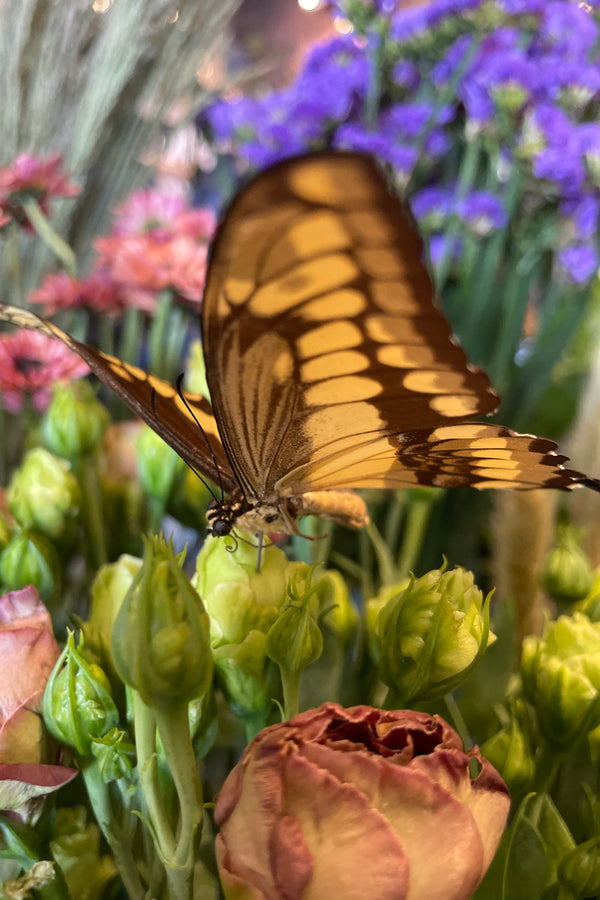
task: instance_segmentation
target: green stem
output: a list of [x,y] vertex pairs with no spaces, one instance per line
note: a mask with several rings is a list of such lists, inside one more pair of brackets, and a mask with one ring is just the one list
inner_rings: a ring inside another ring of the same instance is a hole
[[[466,142],[466,148],[462,158],[458,175],[456,198],[457,203],[466,197],[474,184],[480,161],[481,146],[477,138]],[[436,267],[436,284],[440,294],[442,291],[450,270],[455,242],[463,226],[458,217],[451,217],[446,230],[446,238],[440,259]]]
[[301,672],[284,668],[280,666],[280,671],[283,693],[283,702],[285,719],[288,720],[299,713],[299,700]]
[[119,345],[119,355],[122,360],[131,363],[139,363],[138,354],[140,343],[140,334],[141,326],[139,310],[133,307],[129,307],[125,313]]
[[19,229],[13,222],[5,231],[7,235],[6,249],[10,282],[11,302],[22,305],[23,301],[23,287],[21,275],[21,265],[19,249]]
[[179,820],[178,837],[171,865],[167,861],[166,872],[172,899],[191,900],[193,893],[193,875],[197,851],[200,841],[204,811],[203,791],[190,733],[187,703],[177,703],[171,706],[156,708],[154,712],[167,763],[170,770],[178,797],[180,813]]
[[397,580],[397,572],[390,550],[373,522],[370,522],[366,527],[366,531],[371,541],[375,554],[379,568],[380,580],[383,585],[394,584]]
[[150,364],[149,369],[155,376],[162,378],[168,374],[166,370],[165,347],[168,334],[167,327],[169,325],[170,313],[172,305],[172,295],[170,291],[166,290],[159,295],[156,305],[156,311],[150,328],[149,345]]
[[423,541],[433,502],[433,495],[424,499],[423,497],[414,498],[408,507],[405,530],[396,568],[397,580],[407,577],[416,565]]
[[96,761],[84,762],[82,766],[82,773],[94,815],[102,832],[113,854],[114,860],[130,900],[143,900],[145,892],[140,879],[133,851],[131,837],[131,823],[127,822],[126,830],[117,826],[108,788],[101,775]]
[[30,223],[36,232],[62,263],[70,276],[77,277],[77,265],[75,253],[72,249],[54,229],[49,222],[36,200],[28,198],[23,201],[23,208]]
[[367,36],[367,56],[369,64],[365,103],[365,124],[369,130],[375,127],[379,110],[382,87],[382,68],[381,61],[383,40],[379,34],[372,32]]
[[162,800],[158,774],[156,743],[156,721],[154,713],[144,702],[137,691],[132,691],[135,723],[135,738],[140,782],[158,850],[163,859],[172,859],[175,851],[175,837],[168,821]]
[[97,569],[108,561],[104,529],[104,523],[102,511],[102,496],[97,456],[94,452],[82,458],[75,468],[78,474],[82,500],[82,511],[85,524],[89,555],[93,566]]

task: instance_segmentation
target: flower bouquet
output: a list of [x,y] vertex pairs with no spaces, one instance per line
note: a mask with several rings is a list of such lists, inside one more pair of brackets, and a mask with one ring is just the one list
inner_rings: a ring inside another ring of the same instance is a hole
[[[330,6],[340,36],[312,49],[293,84],[260,97],[230,95],[205,105],[197,117],[201,146],[217,168],[218,205],[192,205],[191,181],[149,184],[119,199],[110,230],[83,247],[69,232],[67,205],[94,198],[84,166],[68,174],[58,155],[21,153],[0,170],[0,236],[5,242],[6,297],[37,330],[8,329],[0,334],[0,645],[0,897],[103,898],[390,898],[457,900],[576,900],[600,896],[598,759],[600,719],[600,560],[593,520],[584,534],[582,508],[553,491],[489,492],[433,487],[362,492],[367,515],[356,532],[321,518],[284,519],[291,535],[247,533],[221,519],[228,470],[211,435],[203,355],[200,310],[215,223],[246,172],[306,151],[361,151],[388,163],[396,190],[406,195],[423,234],[442,306],[473,363],[486,367],[506,401],[495,421],[561,438],[571,429],[570,450],[578,469],[600,476],[593,437],[598,398],[592,373],[597,340],[600,107],[600,21],[593,5],[560,0],[440,0],[408,10],[389,2],[348,1]],[[196,432],[212,478],[200,479],[159,435],[178,445],[170,417]],[[113,393],[88,381],[86,360],[126,400],[133,395],[147,424],[133,420]],[[54,259],[32,287],[24,261]],[[285,383],[286,357],[282,353],[268,383]],[[257,421],[273,426],[259,411],[246,419],[249,444]],[[227,302],[247,289],[243,279],[231,280]],[[223,229],[208,265],[221,265]],[[250,265],[242,242],[235,251],[236,265]],[[245,372],[265,371],[258,354]]]

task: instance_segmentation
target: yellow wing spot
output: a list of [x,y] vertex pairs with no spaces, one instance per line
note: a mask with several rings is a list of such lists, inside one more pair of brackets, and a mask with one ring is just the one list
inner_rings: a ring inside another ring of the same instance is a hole
[[314,358],[303,364],[301,370],[302,380],[309,382],[356,373],[368,368],[369,360],[365,355],[357,351],[350,350],[326,354]]
[[369,316],[365,324],[368,335],[375,341],[379,343],[400,343],[404,344],[415,343],[422,344],[423,335],[417,326],[415,320],[408,317]]
[[376,305],[385,312],[396,314],[414,314],[422,310],[422,301],[413,294],[410,286],[406,281],[384,280],[379,280],[372,283],[370,292]]
[[475,463],[474,467],[475,471],[484,470],[494,470],[499,472],[502,470],[516,470],[521,468],[521,462],[514,458],[497,459],[489,458],[487,459],[474,459],[473,462]]
[[[471,446],[476,441],[481,448],[487,446],[502,447],[507,446],[506,439],[487,436],[490,426],[485,424],[474,423],[472,424],[465,424],[441,426],[432,431],[430,435],[430,441],[453,440],[468,440]],[[487,445],[486,442],[493,442]]]
[[272,374],[275,380],[279,383],[281,383],[292,377],[294,364],[292,355],[287,346],[286,348],[281,350],[275,359],[272,370]]
[[300,222],[290,228],[281,239],[276,241],[268,253],[260,273],[261,281],[275,277],[279,273],[297,263],[301,259],[307,259],[313,256],[346,249],[352,245],[351,237],[343,226],[339,216],[330,210],[319,210],[305,215]]
[[[314,410],[306,421],[305,430],[313,445],[320,447],[334,442],[336,451],[348,447],[352,447],[361,441],[358,432],[376,432],[382,427],[383,423],[381,416],[375,406],[365,403],[358,403],[350,405]],[[347,435],[347,424],[349,416],[360,425],[356,434]]]
[[266,318],[286,311],[305,300],[341,287],[359,275],[356,265],[350,257],[341,253],[332,254],[297,265],[291,272],[270,282],[256,291],[249,301],[249,308],[252,313]]
[[334,321],[311,330],[296,340],[296,347],[299,357],[303,359],[314,357],[326,353],[360,346],[363,340],[361,331],[358,326],[351,322],[345,321]]
[[448,394],[460,393],[467,389],[467,381],[464,373],[435,370],[425,370],[419,369],[407,373],[402,380],[403,386],[408,390],[419,393]]
[[300,306],[297,311],[298,315],[307,320],[327,321],[334,319],[355,316],[362,312],[366,306],[365,296],[358,291],[351,289],[344,289],[328,293],[325,297],[309,301]]
[[346,208],[354,203],[365,201],[370,205],[374,202],[374,185],[372,180],[364,180],[356,160],[340,158],[336,159],[335,168],[320,159],[306,159],[288,171],[288,179],[292,190],[299,198],[323,205],[342,206]]
[[354,376],[343,376],[338,378],[334,378],[323,381],[308,388],[305,394],[307,403],[313,405],[322,405],[352,401],[366,400],[377,396],[382,390],[381,384],[377,381],[366,377]]
[[376,355],[378,362],[384,365],[398,368],[417,369],[430,366],[438,362],[434,349],[428,346],[410,345],[405,346],[399,345],[385,345],[377,348]]
[[439,414],[448,418],[457,418],[476,414],[479,410],[479,398],[474,395],[452,396],[438,395],[429,399],[428,404],[431,409]]
[[371,276],[381,279],[397,279],[407,274],[411,270],[404,260],[395,250],[384,248],[372,248],[360,248],[357,252],[357,256],[362,270]]
[[148,382],[153,389],[161,396],[167,398],[171,398],[176,393],[172,385],[165,381],[148,376]]
[[344,218],[353,236],[368,245],[375,244],[390,244],[397,240],[397,233],[390,223],[375,212],[370,210],[358,210],[345,213]]

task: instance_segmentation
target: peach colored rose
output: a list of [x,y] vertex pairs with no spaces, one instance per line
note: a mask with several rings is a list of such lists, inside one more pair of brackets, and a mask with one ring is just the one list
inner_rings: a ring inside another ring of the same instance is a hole
[[46,763],[46,736],[41,715],[42,698],[47,680],[60,653],[58,645],[53,634],[50,617],[35,588],[29,586],[0,597],[0,739],[0,811],[10,813],[24,820],[31,820],[40,807],[39,798],[68,782],[77,774],[75,770]]
[[[475,749],[465,753],[457,733],[440,717],[412,711],[385,711],[366,706],[345,709],[332,702],[262,731],[248,747],[242,759],[228,777],[216,804],[215,819],[221,830],[217,838],[217,859],[225,896],[239,900],[329,900],[334,897],[361,900],[468,900],[491,862],[505,824],[509,807],[508,789],[494,768]],[[473,779],[468,772],[471,758],[479,762],[480,772]]]

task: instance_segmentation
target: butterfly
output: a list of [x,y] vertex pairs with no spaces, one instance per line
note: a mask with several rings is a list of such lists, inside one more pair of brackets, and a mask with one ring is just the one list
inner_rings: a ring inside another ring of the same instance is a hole
[[221,537],[235,526],[254,535],[266,531],[298,532],[297,520],[311,513],[353,528],[368,524],[367,506],[351,489],[471,486],[477,488],[571,488],[584,485],[600,491],[600,481],[563,466],[566,459],[551,440],[517,433],[500,425],[469,420],[495,411],[500,401],[484,371],[470,364],[434,300],[434,289],[423,258],[423,246],[412,217],[388,185],[375,160],[361,154],[328,151],[287,159],[255,176],[235,197],[219,228],[211,250],[202,315],[202,335],[210,400],[173,386],[73,338],[46,320],[14,306],[0,306],[0,318],[59,338],[83,358],[94,373],[161,436],[197,472],[221,486],[222,495],[213,501],[206,515],[210,532]]

